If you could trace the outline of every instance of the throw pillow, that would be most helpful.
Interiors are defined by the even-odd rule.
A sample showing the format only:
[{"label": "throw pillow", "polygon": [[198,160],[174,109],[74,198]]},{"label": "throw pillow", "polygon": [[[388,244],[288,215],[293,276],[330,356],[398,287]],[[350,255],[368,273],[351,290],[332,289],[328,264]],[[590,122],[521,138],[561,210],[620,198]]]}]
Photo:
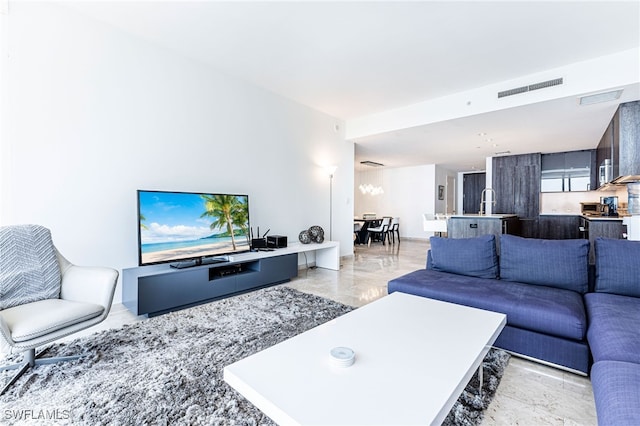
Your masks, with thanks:
[{"label": "throw pillow", "polygon": [[494,235],[484,235],[479,237],[469,238],[448,238],[430,237],[431,251],[430,268],[437,271],[455,273],[455,274],[494,279],[498,277],[498,263]]},{"label": "throw pillow", "polygon": [[37,225],[17,225],[0,227],[0,310],[40,300],[58,298],[60,294],[61,282],[61,274],[50,232],[47,228]]},{"label": "throw pillow", "polygon": [[600,292],[631,296],[640,297],[640,241],[631,241],[619,239],[596,238],[594,247],[595,251],[596,267],[596,278],[595,291]]},{"label": "throw pillow", "polygon": [[588,263],[589,241],[584,239],[552,240],[526,238],[503,234],[500,241],[500,276],[501,280],[541,285],[571,290],[585,294],[588,290]]}]

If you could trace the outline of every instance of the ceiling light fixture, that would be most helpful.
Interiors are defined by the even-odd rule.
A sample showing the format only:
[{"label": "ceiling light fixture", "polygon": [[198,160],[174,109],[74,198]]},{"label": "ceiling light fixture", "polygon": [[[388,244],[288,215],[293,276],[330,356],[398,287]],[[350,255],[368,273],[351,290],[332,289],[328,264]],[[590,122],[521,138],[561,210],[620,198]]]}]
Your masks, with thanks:
[{"label": "ceiling light fixture", "polygon": [[371,184],[362,184],[358,186],[363,195],[364,194],[369,194],[373,196],[384,194],[384,189],[380,186],[374,186]]},{"label": "ceiling light fixture", "polygon": [[616,90],[579,97],[579,105],[590,105],[598,103],[611,101],[614,100],[619,99],[624,89],[620,89]]},{"label": "ceiling light fixture", "polygon": [[370,161],[366,160],[368,161],[361,161],[360,164],[375,167],[380,167],[384,166],[384,164],[375,162],[374,161]]},{"label": "ceiling light fixture", "polygon": [[[384,194],[384,191],[382,187],[383,175],[382,176],[383,170],[379,169],[375,172],[369,172],[371,171],[364,172],[367,178],[374,178],[379,183],[375,184],[367,183],[362,183],[358,186],[360,190],[363,195],[369,194],[373,196]],[[373,167],[380,167],[384,166],[384,164],[366,160],[368,161],[360,161],[361,164]],[[360,173],[359,176],[363,176]]]}]

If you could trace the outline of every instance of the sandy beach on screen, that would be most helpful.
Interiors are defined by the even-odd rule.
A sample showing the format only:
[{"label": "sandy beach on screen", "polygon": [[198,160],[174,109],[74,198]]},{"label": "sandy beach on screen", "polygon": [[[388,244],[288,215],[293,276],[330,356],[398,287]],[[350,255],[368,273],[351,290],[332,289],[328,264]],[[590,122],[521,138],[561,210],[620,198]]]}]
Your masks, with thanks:
[{"label": "sandy beach on screen", "polygon": [[[190,247],[146,253],[142,253],[142,263],[154,263],[161,262],[178,258],[182,259],[192,257],[196,257],[206,255],[211,255],[212,251],[226,252],[231,251],[233,246],[230,242],[216,243],[208,244],[196,247]],[[236,242],[236,247],[240,249],[244,248],[249,249],[249,246],[244,239]]]}]

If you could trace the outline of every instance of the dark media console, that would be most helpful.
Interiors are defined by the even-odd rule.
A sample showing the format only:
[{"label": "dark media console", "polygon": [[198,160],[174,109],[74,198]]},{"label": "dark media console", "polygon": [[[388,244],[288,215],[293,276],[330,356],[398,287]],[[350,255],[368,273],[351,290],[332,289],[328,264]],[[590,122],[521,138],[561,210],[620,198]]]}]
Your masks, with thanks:
[{"label": "dark media console", "polygon": [[280,255],[272,252],[267,255],[260,253],[247,253],[231,256],[229,261],[180,269],[163,264],[123,269],[122,288],[123,303],[133,314],[153,316],[259,288],[286,282],[297,276],[298,270],[298,253],[284,253]]}]

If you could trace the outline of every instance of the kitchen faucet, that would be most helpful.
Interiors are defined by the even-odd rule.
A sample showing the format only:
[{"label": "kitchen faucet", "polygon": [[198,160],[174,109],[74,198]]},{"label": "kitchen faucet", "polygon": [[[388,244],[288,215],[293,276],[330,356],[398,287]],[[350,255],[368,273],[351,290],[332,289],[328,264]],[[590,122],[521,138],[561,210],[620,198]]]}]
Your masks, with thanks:
[{"label": "kitchen faucet", "polygon": [[496,194],[494,189],[492,188],[486,188],[482,190],[479,214],[480,216],[483,215],[483,205],[485,206],[484,211],[486,215],[486,194],[487,190],[491,191],[492,195],[491,205],[495,205],[496,203]]}]

